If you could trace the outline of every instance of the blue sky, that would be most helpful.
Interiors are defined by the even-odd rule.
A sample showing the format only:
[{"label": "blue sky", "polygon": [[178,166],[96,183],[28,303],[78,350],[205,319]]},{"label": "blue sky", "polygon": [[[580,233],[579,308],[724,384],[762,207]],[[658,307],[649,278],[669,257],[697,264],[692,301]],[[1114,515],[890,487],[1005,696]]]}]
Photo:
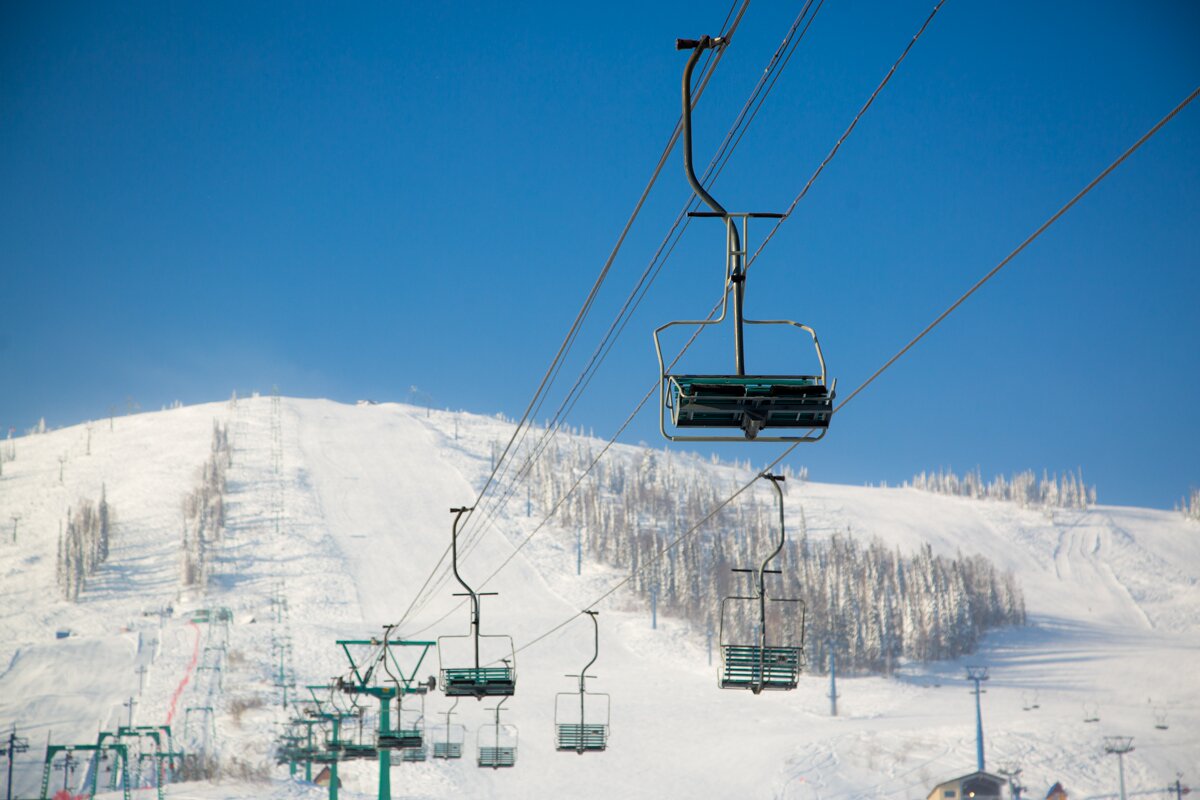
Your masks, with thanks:
[{"label": "blue sky", "polygon": [[[159,4],[4,4],[0,9],[0,386],[0,426],[69,425],[136,401],[145,410],[278,386],[286,395],[407,400],[413,385],[439,406],[520,415],[651,172],[678,114],[681,55],[673,38],[719,32],[728,3],[665,2],[634,4]],[[951,0],[750,274],[748,315],[802,319],[819,331],[831,373],[847,393],[1200,83],[1200,9],[1193,3],[982,4]],[[1200,103],[1195,103],[837,418],[828,439],[795,454],[814,479],[853,483],[902,481],[921,469],[980,467],[984,474],[1080,468],[1104,501],[1168,507],[1199,481]],[[931,10],[932,0],[865,3],[828,0],[712,193],[731,210],[783,211]],[[704,315],[720,293],[723,233],[714,221],[693,222],[570,419],[607,437],[657,377],[650,330],[665,321]],[[753,3],[696,113],[696,161],[705,164],[800,7],[797,3]],[[689,195],[676,150],[628,239],[544,411],[555,408]],[[750,371],[805,369],[811,356],[799,340],[751,342]],[[731,370],[726,330],[693,353],[696,372]],[[652,409],[645,410],[624,438],[661,446]],[[738,445],[721,453],[765,462],[775,447]]]}]

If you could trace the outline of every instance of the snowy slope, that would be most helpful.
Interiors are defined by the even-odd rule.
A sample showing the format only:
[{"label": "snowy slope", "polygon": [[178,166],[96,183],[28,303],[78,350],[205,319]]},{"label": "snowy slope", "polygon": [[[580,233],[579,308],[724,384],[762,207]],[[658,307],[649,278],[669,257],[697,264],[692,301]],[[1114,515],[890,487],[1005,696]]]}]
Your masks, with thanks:
[{"label": "snowy slope", "polygon": [[[178,739],[218,752],[227,772],[222,781],[174,786],[174,798],[323,797],[324,790],[296,785],[270,759],[275,734],[288,716],[273,680],[284,641],[300,684],[323,683],[346,668],[335,639],[378,635],[381,625],[398,619],[449,542],[450,507],[470,503],[488,474],[493,443],[508,441],[512,425],[501,420],[390,404],[361,406],[263,397],[126,417],[94,424],[89,456],[84,425],[20,439],[0,481],[0,524],[20,513],[18,543],[0,545],[0,730],[15,724],[35,745],[18,763],[18,791],[36,792],[43,742],[83,741],[129,717],[124,700],[135,696],[134,724],[172,723]],[[788,495],[789,522],[798,524],[801,506],[812,537],[849,529],[909,551],[929,541],[935,552],[981,554],[1017,574],[1031,616],[1029,627],[992,634],[968,661],[992,667],[984,703],[989,768],[1018,763],[1034,794],[1059,779],[1078,797],[1114,792],[1116,761],[1100,752],[1104,734],[1134,735],[1137,750],[1126,758],[1127,783],[1135,790],[1158,788],[1200,766],[1200,681],[1194,667],[1200,643],[1200,527],[1170,512],[1104,506],[1049,515],[1004,504],[894,489],[849,487],[793,482]],[[461,702],[457,719],[471,730],[463,762],[397,765],[392,774],[393,797],[924,797],[934,782],[974,769],[973,701],[961,679],[963,662],[905,666],[896,677],[839,679],[839,718],[830,718],[826,678],[805,677],[797,691],[759,696],[717,690],[701,633],[660,617],[657,631],[632,596],[620,591],[600,606],[601,646],[594,689],[613,695],[612,742],[608,753],[580,756],[553,752],[553,699],[590,656],[590,628],[579,619],[519,654],[519,688],[504,714],[521,732],[515,770],[479,770],[473,766],[474,735],[494,703]],[[622,576],[596,563],[575,576],[574,534],[548,525],[486,589],[501,593],[484,601],[484,631],[511,633],[519,647],[559,624]],[[226,498],[227,528],[204,596],[179,593],[180,502],[207,456],[213,419],[229,425],[234,447]],[[76,605],[58,600],[53,574],[58,523],[78,497],[98,498],[102,481],[119,518],[113,552]],[[487,576],[538,523],[521,493],[504,509],[461,565],[468,580]],[[466,632],[467,615],[447,583],[403,630],[414,638]],[[344,765],[345,797],[373,796],[375,764]],[[232,625],[194,623],[188,611],[229,607]],[[723,487],[749,474],[730,466],[711,466],[712,479]],[[450,705],[438,694],[427,701],[430,718]],[[621,446],[610,457],[637,458],[639,449]],[[1085,706],[1099,710],[1100,722],[1083,723]],[[139,694],[138,665],[148,668]],[[1163,713],[1169,730],[1153,727]]]}]

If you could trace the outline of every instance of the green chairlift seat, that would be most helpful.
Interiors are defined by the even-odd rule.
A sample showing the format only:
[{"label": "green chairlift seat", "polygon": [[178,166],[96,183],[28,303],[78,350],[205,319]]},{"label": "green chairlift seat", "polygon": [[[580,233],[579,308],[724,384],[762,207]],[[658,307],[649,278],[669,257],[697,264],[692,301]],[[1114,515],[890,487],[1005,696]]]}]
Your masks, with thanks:
[{"label": "green chairlift seat", "polygon": [[420,709],[404,708],[404,694],[398,694],[398,704],[395,727],[380,731],[377,737],[378,746],[382,749],[405,751],[402,756],[409,750],[420,749],[425,747],[424,694],[419,694]]},{"label": "green chairlift seat", "polygon": [[824,385],[822,376],[731,376],[709,375],[667,375],[671,421],[678,428],[741,428],[750,439],[756,437],[759,430],[781,428],[827,428],[832,414],[833,393]]},{"label": "green chairlift seat", "polygon": [[608,738],[608,725],[589,723],[584,724],[574,723],[561,723],[556,726],[556,750],[561,751],[573,751],[577,752],[592,751],[602,751],[607,748]]},{"label": "green chairlift seat", "polygon": [[480,746],[478,754],[478,766],[495,768],[516,766],[516,748],[504,746],[499,747],[489,746]]},{"label": "green chairlift seat", "polygon": [[341,752],[341,758],[346,761],[357,760],[377,760],[379,756],[378,750],[374,744],[360,743],[351,743],[343,745]]},{"label": "green chairlift seat", "polygon": [[432,757],[436,759],[459,759],[462,757],[463,749],[462,741],[447,741],[439,742],[435,741],[433,745],[433,750]]},{"label": "green chairlift seat", "polygon": [[427,747],[423,746],[414,747],[405,749],[400,752],[400,759],[404,762],[424,762],[427,758]]},{"label": "green chairlift seat", "polygon": [[801,648],[772,646],[762,647],[755,645],[723,645],[722,650],[722,668],[720,687],[726,689],[753,689],[757,687],[763,690],[788,690],[796,688],[803,660]]},{"label": "green chairlift seat", "polygon": [[511,696],[515,689],[515,670],[508,667],[464,667],[441,669],[441,684],[446,695],[454,697],[465,696],[480,698],[494,696]]},{"label": "green chairlift seat", "polygon": [[419,729],[406,729],[402,728],[379,734],[377,738],[377,747],[381,749],[392,750],[418,748],[423,745],[423,732]]}]

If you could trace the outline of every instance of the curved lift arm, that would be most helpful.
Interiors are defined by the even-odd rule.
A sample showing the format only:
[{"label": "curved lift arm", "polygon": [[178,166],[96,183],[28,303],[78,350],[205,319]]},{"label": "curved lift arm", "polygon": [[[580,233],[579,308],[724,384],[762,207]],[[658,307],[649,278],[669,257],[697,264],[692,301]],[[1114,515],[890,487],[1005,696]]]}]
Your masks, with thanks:
[{"label": "curved lift arm", "polygon": [[585,725],[585,684],[587,676],[587,670],[594,664],[598,657],[598,611],[589,610],[583,611],[591,618],[594,628],[594,652],[592,658],[581,670],[579,677],[580,727],[578,747],[577,752],[581,755],[584,751]]},{"label": "curved lift arm", "polygon": [[775,559],[782,550],[786,540],[786,532],[784,522],[783,494],[781,484],[785,479],[783,475],[777,475],[770,473],[765,473],[761,476],[770,482],[777,494],[778,500],[780,531],[779,541],[775,549],[762,563],[758,571],[758,584],[757,591],[759,603],[760,619],[759,629],[760,647],[765,648],[767,644],[766,639],[766,599],[765,578],[770,562]]},{"label": "curved lift arm", "polygon": [[393,673],[388,665],[387,660],[390,652],[389,641],[390,634],[395,625],[384,625],[384,631],[383,647],[381,657],[382,663],[386,674],[393,683],[395,687],[397,698],[401,697],[403,692],[399,678]]},{"label": "curved lift arm", "polygon": [[[598,657],[598,624],[597,617],[599,612],[592,610],[585,610],[583,613],[589,616],[593,622],[594,630],[594,652],[591,659],[581,670],[579,675],[580,681],[580,690],[581,696],[585,689],[585,682],[587,670],[594,664]],[[582,697],[581,699],[581,708],[582,706]]]},{"label": "curved lift arm", "polygon": [[474,509],[469,507],[450,508],[451,513],[455,514],[452,530],[452,570],[456,579],[470,597],[472,610],[471,625],[474,642],[474,665],[475,669],[480,669],[479,640],[480,608],[478,595],[463,579],[458,571],[457,554],[457,535],[460,522],[463,516]]},{"label": "curved lift arm", "polygon": [[732,220],[724,207],[714,199],[697,178],[694,170],[692,140],[692,75],[702,51],[725,46],[728,42],[727,38],[705,36],[698,40],[676,39],[676,50],[693,50],[685,66],[682,81],[682,146],[685,172],[689,183],[696,195],[725,222],[727,233],[727,249],[731,262],[728,269],[727,282],[733,285],[734,295],[735,366],[737,376],[745,375],[743,328],[743,313],[745,286],[741,241],[736,222]]}]

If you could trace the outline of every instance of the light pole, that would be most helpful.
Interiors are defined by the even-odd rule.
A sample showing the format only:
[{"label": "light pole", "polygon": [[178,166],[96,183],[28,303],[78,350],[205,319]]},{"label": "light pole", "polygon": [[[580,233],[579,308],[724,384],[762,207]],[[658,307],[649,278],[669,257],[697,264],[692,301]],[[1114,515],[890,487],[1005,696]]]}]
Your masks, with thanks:
[{"label": "light pole", "polygon": [[7,789],[6,794],[7,800],[12,800],[13,765],[15,754],[25,752],[29,750],[28,740],[22,737],[18,737],[15,732],[15,724],[7,740],[6,747],[4,752],[7,756],[8,760],[7,771]]},{"label": "light pole", "polygon": [[989,679],[987,667],[977,666],[967,666],[967,679],[975,683],[973,692],[975,696],[977,731],[977,768],[981,773],[985,769],[984,746],[980,696],[982,692],[980,683]]},{"label": "light pole", "polygon": [[1120,800],[1126,800],[1126,794],[1123,764],[1123,756],[1134,750],[1132,743],[1132,737],[1118,736],[1107,736],[1104,741],[1105,754],[1117,754],[1119,767],[1119,794]]},{"label": "light pole", "polygon": [[833,640],[827,640],[826,644],[829,653],[830,673],[830,692],[829,696],[831,701],[831,716],[837,717],[837,703],[836,668],[836,657]]}]

